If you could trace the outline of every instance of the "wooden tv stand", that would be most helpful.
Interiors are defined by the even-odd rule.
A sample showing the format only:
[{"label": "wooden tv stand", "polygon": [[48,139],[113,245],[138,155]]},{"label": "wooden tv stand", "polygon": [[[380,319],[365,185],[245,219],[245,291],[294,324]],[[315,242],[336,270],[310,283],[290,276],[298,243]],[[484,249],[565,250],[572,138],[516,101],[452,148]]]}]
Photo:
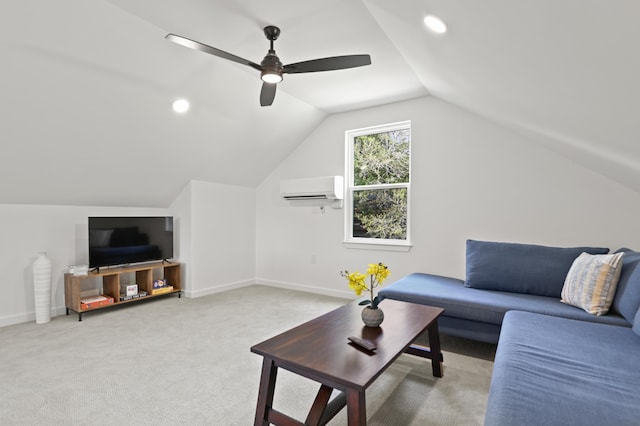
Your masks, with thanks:
[{"label": "wooden tv stand", "polygon": [[[112,268],[102,268],[96,272],[90,272],[86,275],[75,275],[67,273],[64,276],[66,313],[68,316],[70,310],[76,312],[81,322],[83,313],[141,301],[170,294],[177,294],[181,297],[181,284],[180,263],[164,262],[154,263]],[[102,278],[102,294],[114,298],[113,303],[101,306],[83,309],[81,299],[82,281],[94,278]],[[138,286],[138,290],[146,291],[149,295],[126,300],[122,300],[120,292],[121,282],[121,276],[128,273],[135,273],[135,282]],[[173,290],[160,294],[152,295],[154,279],[165,279],[169,285],[173,286]]]}]

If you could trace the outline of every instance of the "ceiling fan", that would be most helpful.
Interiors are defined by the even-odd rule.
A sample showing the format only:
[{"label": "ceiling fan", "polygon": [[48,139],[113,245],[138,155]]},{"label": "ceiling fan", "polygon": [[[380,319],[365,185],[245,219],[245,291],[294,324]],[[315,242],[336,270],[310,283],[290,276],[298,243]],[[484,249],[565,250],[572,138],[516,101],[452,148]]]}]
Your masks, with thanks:
[{"label": "ceiling fan", "polygon": [[337,70],[363,66],[371,64],[370,55],[351,55],[331,57],[305,61],[283,65],[274,50],[274,41],[280,36],[280,28],[273,26],[265,26],[264,33],[270,44],[268,52],[260,64],[245,59],[199,42],[174,34],[168,34],[165,38],[183,46],[210,54],[251,67],[261,72],[261,78],[263,82],[260,97],[260,106],[268,106],[272,104],[275,97],[277,83],[281,82],[284,74],[304,73]]}]

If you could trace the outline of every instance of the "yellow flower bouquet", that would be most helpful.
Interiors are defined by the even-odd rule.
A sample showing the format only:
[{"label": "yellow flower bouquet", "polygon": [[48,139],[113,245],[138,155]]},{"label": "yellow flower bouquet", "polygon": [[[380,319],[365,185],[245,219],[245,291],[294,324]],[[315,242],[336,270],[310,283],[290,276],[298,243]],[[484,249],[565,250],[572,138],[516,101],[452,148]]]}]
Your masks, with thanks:
[{"label": "yellow flower bouquet", "polygon": [[[368,291],[370,294],[370,298],[359,303],[361,305],[368,305],[373,309],[377,309],[378,305],[382,300],[379,296],[375,296],[374,288],[381,286],[386,279],[390,275],[390,271],[387,266],[382,263],[368,265],[367,273],[363,274],[357,271],[352,273],[346,271],[341,271],[341,275],[347,279],[349,287],[359,296],[361,295],[363,291]],[[369,278],[367,281],[367,275]]]}]

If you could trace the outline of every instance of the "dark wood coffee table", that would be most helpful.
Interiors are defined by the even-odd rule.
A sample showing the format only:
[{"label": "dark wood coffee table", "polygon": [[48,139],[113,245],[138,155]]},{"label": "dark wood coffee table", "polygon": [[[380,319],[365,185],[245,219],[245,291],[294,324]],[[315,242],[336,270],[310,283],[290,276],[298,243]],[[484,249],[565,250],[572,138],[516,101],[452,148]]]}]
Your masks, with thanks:
[{"label": "dark wood coffee table", "polygon": [[[380,327],[370,328],[364,326],[360,317],[363,307],[353,302],[256,345],[252,347],[251,352],[264,356],[254,425],[323,425],[332,419],[342,408],[347,407],[348,425],[366,425],[366,413],[365,390],[389,365],[403,353],[407,353],[431,359],[433,376],[442,377],[442,358],[437,319],[444,309],[387,299],[379,305],[385,315],[384,321]],[[300,422],[272,407],[278,367],[319,382],[321,386],[305,422]],[[355,336],[373,341],[378,346],[374,352],[367,352],[348,343],[348,336]],[[417,337],[427,329],[430,347],[413,344]],[[329,402],[334,388],[342,392]]]}]

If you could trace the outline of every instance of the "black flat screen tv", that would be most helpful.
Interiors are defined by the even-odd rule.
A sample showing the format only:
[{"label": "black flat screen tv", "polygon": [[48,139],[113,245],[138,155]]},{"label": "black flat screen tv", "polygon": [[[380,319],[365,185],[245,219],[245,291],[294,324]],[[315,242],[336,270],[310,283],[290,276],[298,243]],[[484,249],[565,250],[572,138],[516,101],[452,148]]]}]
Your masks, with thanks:
[{"label": "black flat screen tv", "polygon": [[160,217],[88,217],[89,267],[93,269],[108,266],[121,265],[171,259],[173,255],[173,217],[169,216]]}]

